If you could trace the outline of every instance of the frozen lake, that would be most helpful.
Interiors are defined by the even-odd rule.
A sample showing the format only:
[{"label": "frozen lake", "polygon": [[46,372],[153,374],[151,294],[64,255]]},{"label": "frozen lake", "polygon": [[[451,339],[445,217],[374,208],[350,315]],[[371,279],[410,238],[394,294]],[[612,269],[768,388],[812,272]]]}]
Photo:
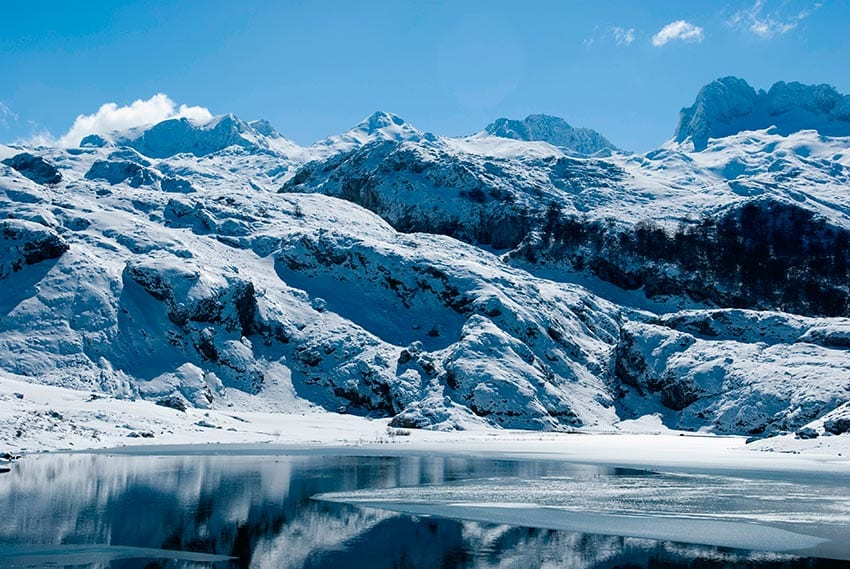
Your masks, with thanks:
[{"label": "frozen lake", "polygon": [[0,476],[0,566],[188,567],[381,568],[499,568],[728,567],[777,568],[850,567],[850,485],[845,474],[794,474],[749,472],[740,475],[652,471],[550,461],[518,461],[442,456],[379,456],[230,453],[222,446],[218,454],[164,455],[57,454],[28,456]]}]

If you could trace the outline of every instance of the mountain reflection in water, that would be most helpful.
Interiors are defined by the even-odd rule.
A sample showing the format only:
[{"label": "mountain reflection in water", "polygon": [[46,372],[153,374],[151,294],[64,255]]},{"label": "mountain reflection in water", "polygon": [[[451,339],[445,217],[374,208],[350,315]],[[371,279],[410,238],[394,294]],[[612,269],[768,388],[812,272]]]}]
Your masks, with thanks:
[{"label": "mountain reflection in water", "polygon": [[[188,567],[361,568],[631,568],[717,567],[788,568],[849,567],[845,562],[619,537],[410,516],[310,499],[316,494],[509,477],[536,479],[549,476],[644,476],[646,472],[548,462],[510,461],[442,457],[272,456],[195,455],[191,456],[130,456],[98,454],[54,455],[27,457],[0,479],[0,566]],[[236,558],[221,561],[181,558],[172,551],[202,553]]]}]

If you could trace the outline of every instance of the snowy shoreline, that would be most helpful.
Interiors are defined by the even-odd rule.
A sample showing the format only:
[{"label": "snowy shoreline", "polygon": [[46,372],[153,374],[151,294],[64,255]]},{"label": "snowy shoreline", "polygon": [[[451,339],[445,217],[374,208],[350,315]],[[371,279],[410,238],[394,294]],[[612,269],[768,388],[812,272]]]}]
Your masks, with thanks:
[{"label": "snowy shoreline", "polygon": [[290,454],[294,453],[325,454],[474,456],[510,460],[552,460],[606,465],[709,472],[750,471],[850,474],[850,436],[824,437],[813,440],[796,440],[792,436],[745,444],[745,437],[680,432],[666,429],[655,416],[619,423],[616,431],[595,432],[583,429],[573,433],[486,429],[445,432],[389,428],[389,419],[370,419],[349,415],[342,415],[306,407],[301,412],[243,411],[237,406],[207,410],[190,408],[183,412],[140,400],[133,401],[104,397],[91,398],[91,393],[35,384],[6,377],[0,383],[0,451],[21,454],[44,452],[102,452],[126,454]]}]

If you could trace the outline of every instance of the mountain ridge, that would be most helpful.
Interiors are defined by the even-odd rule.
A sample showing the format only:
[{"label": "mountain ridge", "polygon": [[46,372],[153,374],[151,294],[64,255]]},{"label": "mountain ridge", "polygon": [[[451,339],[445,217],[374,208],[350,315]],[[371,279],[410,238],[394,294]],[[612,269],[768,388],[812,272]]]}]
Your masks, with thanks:
[{"label": "mountain ridge", "polygon": [[[140,398],[170,408],[300,411],[320,409],[388,419],[394,427],[433,428],[613,429],[620,421],[656,414],[671,428],[767,436],[809,427],[822,437],[836,436],[832,417],[844,416],[850,390],[850,212],[845,191],[850,179],[850,142],[805,130],[788,134],[762,129],[708,138],[701,152],[674,142],[645,155],[580,156],[546,142],[481,135],[449,139],[426,135],[396,116],[379,111],[315,154],[302,147],[270,144],[279,137],[268,123],[224,115],[201,125],[178,121],[76,148],[0,146],[0,281],[7,293],[0,301],[0,373],[38,383],[130,400]],[[0,425],[3,441],[34,436],[44,423],[34,407],[30,415]]]},{"label": "mountain ridge", "polygon": [[775,127],[780,134],[786,135],[802,130],[811,129],[827,136],[850,136],[850,95],[843,95],[830,85],[807,85],[796,82],[786,83],[781,81],[773,84],[768,91],[754,89],[745,80],[734,77],[724,77],[711,82],[700,90],[693,105],[682,109],[674,140],[680,143],[690,139],[696,150],[705,149],[709,138],[721,138],[748,130],[759,130]]},{"label": "mountain ridge", "polygon": [[[319,140],[308,146],[301,146],[285,138],[266,120],[243,121],[231,114],[218,115],[207,121],[175,118],[148,125],[105,134],[87,135],[81,142],[81,147],[96,147],[108,144],[130,146],[150,157],[163,158],[182,153],[204,156],[232,147],[273,151],[300,161],[325,158],[333,154],[350,151],[375,141],[402,142],[477,140],[483,135],[525,142],[543,142],[578,156],[600,157],[621,151],[599,132],[588,128],[574,128],[564,118],[543,114],[532,114],[522,119],[497,118],[476,135],[453,137],[442,137],[420,130],[392,112],[376,111],[348,130]],[[681,109],[673,141],[680,144],[690,142],[697,151],[706,149],[709,139],[721,139],[743,132],[774,128],[778,134],[785,136],[804,130],[815,130],[825,136],[839,137],[850,136],[850,96],[841,94],[829,84],[809,85],[796,82],[777,82],[767,90],[757,90],[740,78],[729,76],[716,79],[701,88],[692,105]]]},{"label": "mountain ridge", "polygon": [[484,131],[492,135],[507,138],[529,141],[543,141],[558,147],[584,155],[591,156],[603,155],[619,149],[598,132],[587,128],[574,128],[563,118],[542,114],[532,114],[521,120],[515,120],[504,118],[500,118],[487,126]]}]

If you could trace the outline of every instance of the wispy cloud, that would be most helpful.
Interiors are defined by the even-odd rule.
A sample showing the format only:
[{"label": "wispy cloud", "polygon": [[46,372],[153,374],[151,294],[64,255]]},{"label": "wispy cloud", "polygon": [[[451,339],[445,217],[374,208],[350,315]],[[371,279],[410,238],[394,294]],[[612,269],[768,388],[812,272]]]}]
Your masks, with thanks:
[{"label": "wispy cloud", "polygon": [[756,0],[751,7],[735,12],[727,22],[733,28],[745,30],[758,36],[767,39],[785,34],[797,28],[800,23],[811,15],[815,9],[819,9],[822,3],[815,3],[810,6],[789,13],[787,8],[788,2],[783,2],[782,6],[772,10],[765,0]]},{"label": "wispy cloud", "polygon": [[704,37],[704,30],[700,27],[683,20],[678,20],[668,24],[652,37],[652,44],[656,47],[661,47],[672,41],[679,41],[691,43],[698,43],[703,41]]},{"label": "wispy cloud", "polygon": [[633,28],[626,29],[619,27],[613,27],[612,31],[615,41],[617,45],[626,46],[630,45],[634,42],[635,38],[635,29]]},{"label": "wispy cloud", "polygon": [[31,133],[27,138],[18,140],[15,142],[17,143],[32,147],[47,146],[55,146],[57,142],[54,136],[47,130],[41,127],[36,123],[32,121],[29,121]]},{"label": "wispy cloud", "polygon": [[610,42],[612,41],[618,46],[626,47],[631,45],[636,39],[636,28],[612,27],[601,28],[600,26],[595,26],[592,35],[584,39],[582,43],[587,49],[598,43]]},{"label": "wispy cloud", "polygon": [[10,122],[18,122],[18,115],[13,112],[7,105],[0,101],[0,127],[8,128]]},{"label": "wispy cloud", "polygon": [[[172,118],[184,117],[199,120],[209,120],[212,116],[208,109],[196,106],[178,105],[166,95],[161,92],[146,100],[137,100],[126,106],[119,106],[115,103],[107,103],[102,105],[97,112],[87,115],[79,115],[68,132],[61,136],[57,141],[60,146],[77,146],[85,136],[92,134],[105,134],[117,130],[124,130],[135,127],[153,124]],[[42,133],[38,136],[44,137],[46,133]]]}]

